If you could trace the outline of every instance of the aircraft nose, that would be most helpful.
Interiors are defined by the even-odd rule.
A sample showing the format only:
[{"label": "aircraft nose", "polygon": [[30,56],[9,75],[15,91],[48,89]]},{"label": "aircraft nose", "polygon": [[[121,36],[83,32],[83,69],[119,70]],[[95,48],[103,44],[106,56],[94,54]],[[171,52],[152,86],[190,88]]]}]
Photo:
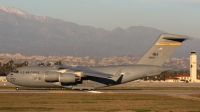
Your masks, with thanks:
[{"label": "aircraft nose", "polygon": [[10,81],[11,73],[9,73],[8,75],[7,73],[6,79],[9,83]]}]

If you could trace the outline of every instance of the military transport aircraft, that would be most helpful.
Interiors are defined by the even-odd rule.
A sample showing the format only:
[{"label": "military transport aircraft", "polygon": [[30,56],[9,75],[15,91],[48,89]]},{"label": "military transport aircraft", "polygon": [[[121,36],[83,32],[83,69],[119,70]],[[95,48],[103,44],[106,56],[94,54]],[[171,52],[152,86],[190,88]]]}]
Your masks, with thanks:
[{"label": "military transport aircraft", "polygon": [[180,46],[183,41],[189,38],[179,35],[171,34],[161,34],[157,40],[152,46],[139,61],[136,65],[114,66],[94,66],[90,67],[68,66],[29,66],[18,68],[9,73],[6,78],[11,83],[17,85],[16,90],[19,90],[19,86],[29,87],[52,88],[65,88],[79,90],[91,90],[102,87],[116,85],[121,84],[149,76],[157,75],[164,71],[168,71],[170,69],[162,67],[162,65],[165,61],[175,50],[179,46]]}]

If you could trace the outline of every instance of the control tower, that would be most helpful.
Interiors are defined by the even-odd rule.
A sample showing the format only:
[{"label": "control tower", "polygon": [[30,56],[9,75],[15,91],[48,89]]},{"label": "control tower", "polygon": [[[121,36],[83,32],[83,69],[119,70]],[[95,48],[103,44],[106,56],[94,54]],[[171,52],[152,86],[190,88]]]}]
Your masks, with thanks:
[{"label": "control tower", "polygon": [[190,72],[191,82],[197,82],[197,58],[196,51],[191,51],[190,58]]}]

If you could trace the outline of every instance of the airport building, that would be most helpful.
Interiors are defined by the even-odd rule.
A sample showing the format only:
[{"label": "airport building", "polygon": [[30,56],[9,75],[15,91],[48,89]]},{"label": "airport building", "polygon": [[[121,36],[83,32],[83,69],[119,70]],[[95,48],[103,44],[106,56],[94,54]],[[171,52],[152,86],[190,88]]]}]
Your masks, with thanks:
[{"label": "airport building", "polygon": [[0,82],[7,82],[6,77],[4,76],[0,76]]},{"label": "airport building", "polygon": [[199,82],[200,84],[200,79],[197,78],[197,65],[198,67],[197,62],[197,58],[196,51],[191,51],[190,58],[190,74],[184,74],[178,75],[175,77],[165,79],[166,82]]},{"label": "airport building", "polygon": [[188,82],[192,79],[191,78],[189,74],[180,74],[175,77],[165,79],[166,82]]},{"label": "airport building", "polygon": [[198,67],[197,62],[197,58],[196,51],[191,51],[190,58],[190,76],[191,78],[190,82],[200,82],[199,78],[198,80],[197,77],[197,65]]}]

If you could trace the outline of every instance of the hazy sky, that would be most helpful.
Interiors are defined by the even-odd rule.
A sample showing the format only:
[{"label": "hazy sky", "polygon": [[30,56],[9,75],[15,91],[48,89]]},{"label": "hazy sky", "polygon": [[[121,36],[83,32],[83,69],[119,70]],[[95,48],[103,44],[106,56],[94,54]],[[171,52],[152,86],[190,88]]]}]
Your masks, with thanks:
[{"label": "hazy sky", "polygon": [[98,28],[103,28],[107,30],[112,30],[117,27],[122,27],[120,28],[126,29],[131,26],[144,26],[151,27],[165,31],[169,33],[187,35],[195,37],[200,37],[200,0],[0,0],[1,5],[9,6],[17,8],[34,15],[43,16],[47,16],[60,19],[71,22],[76,23],[80,25],[85,25],[92,26]]}]

